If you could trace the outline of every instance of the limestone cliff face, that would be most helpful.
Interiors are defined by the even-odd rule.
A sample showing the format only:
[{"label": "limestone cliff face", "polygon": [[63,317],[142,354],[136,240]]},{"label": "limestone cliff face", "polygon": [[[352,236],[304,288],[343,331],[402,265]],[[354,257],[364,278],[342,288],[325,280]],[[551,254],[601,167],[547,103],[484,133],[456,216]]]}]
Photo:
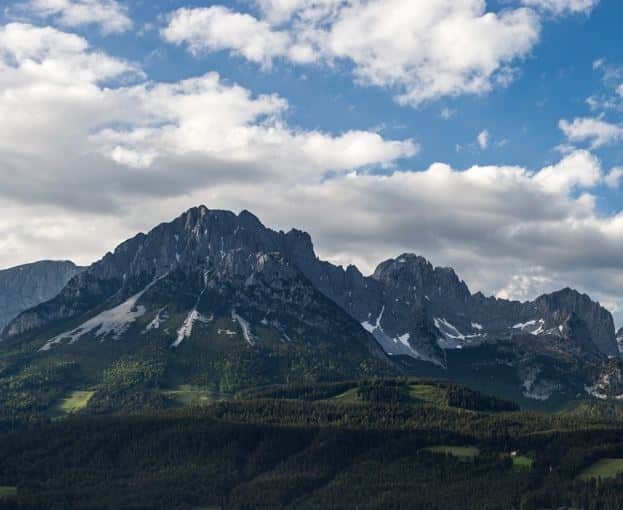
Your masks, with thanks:
[{"label": "limestone cliff face", "polygon": [[[171,222],[161,224],[146,234],[140,234],[125,242],[71,280],[56,297],[20,314],[4,331],[4,337],[14,337],[43,328],[52,323],[84,314],[112,298],[123,300],[140,291],[147,283],[174,271],[206,278],[215,285],[244,288],[260,278],[264,289],[270,287],[270,274],[276,284],[286,286],[301,276],[318,292],[333,302],[372,335],[388,354],[406,356],[443,365],[446,351],[471,347],[492,340],[512,341],[516,337],[531,337],[560,348],[598,357],[613,355],[618,352],[613,321],[610,313],[588,297],[570,289],[542,296],[533,301],[522,303],[473,294],[452,269],[435,267],[424,258],[409,253],[381,263],[372,275],[365,276],[353,265],[345,269],[317,259],[310,235],[302,231],[278,232],[267,228],[251,213],[244,211],[238,215],[228,211],[211,210],[202,206],[189,210]],[[310,303],[292,303],[292,311]],[[295,293],[286,298],[291,302],[297,298]],[[256,301],[255,308],[267,308]],[[302,293],[308,301],[313,294]],[[45,297],[39,294],[35,304]]]},{"label": "limestone cliff face", "polygon": [[365,277],[352,265],[345,270],[315,258],[309,235],[293,230],[289,235],[291,255],[306,276],[326,295],[337,303],[374,335],[387,352],[439,362],[443,361],[443,350],[474,346],[489,340],[531,336],[592,355],[615,355],[618,351],[612,314],[587,296],[569,288],[541,296],[533,301],[522,302],[486,297],[481,293],[471,294],[467,286],[451,268],[435,267],[424,258],[413,254],[405,254],[381,263],[371,276]]},{"label": "limestone cliff face", "polygon": [[81,272],[82,268],[78,267],[71,262],[65,261],[42,261],[0,271],[0,330],[20,313],[52,298],[58,294],[68,282],[72,278]]}]

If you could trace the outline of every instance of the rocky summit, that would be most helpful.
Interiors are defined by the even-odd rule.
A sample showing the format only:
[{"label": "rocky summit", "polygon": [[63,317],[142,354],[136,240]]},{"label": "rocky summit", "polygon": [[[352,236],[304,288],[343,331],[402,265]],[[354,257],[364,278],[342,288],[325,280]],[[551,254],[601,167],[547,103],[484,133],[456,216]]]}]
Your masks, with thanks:
[{"label": "rocky summit", "polygon": [[[612,315],[589,297],[569,288],[524,303],[473,294],[452,269],[436,267],[420,256],[407,253],[381,263],[371,276],[364,276],[355,266],[339,267],[317,258],[310,235],[298,230],[278,232],[264,226],[257,217],[246,211],[237,214],[200,206],[125,242],[83,271],[77,271],[58,295],[21,313],[4,328],[5,344],[29,346],[41,356],[88,347],[102,351],[124,344],[126,354],[149,346],[166,349],[173,358],[192,354],[198,375],[209,366],[213,377],[211,383],[223,386],[233,367],[238,371],[235,384],[244,386],[247,373],[262,373],[261,383],[316,379],[335,379],[385,373],[410,373],[419,370],[442,371],[447,377],[483,375],[501,367],[513,373],[514,383],[524,397],[543,400],[560,391],[581,392],[600,377],[600,364],[619,352]],[[189,361],[177,365],[178,374],[189,373]]]}]

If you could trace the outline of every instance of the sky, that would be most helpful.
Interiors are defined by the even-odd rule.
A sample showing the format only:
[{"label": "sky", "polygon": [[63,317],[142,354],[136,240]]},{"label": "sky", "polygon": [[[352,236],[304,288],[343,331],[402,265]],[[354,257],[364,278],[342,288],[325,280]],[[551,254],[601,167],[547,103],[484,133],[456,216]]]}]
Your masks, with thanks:
[{"label": "sky", "polygon": [[618,324],[623,323],[623,53],[623,3],[617,0],[236,0],[218,2],[167,0],[3,0],[0,15],[0,269],[42,259],[69,259],[81,264],[90,264],[124,240],[197,205],[237,211],[248,209],[273,229],[301,228],[311,233],[318,255],[339,264],[356,264],[367,274],[382,260],[410,251],[424,256],[436,265],[452,266],[473,290],[521,301],[568,285],[589,294],[613,311]]}]

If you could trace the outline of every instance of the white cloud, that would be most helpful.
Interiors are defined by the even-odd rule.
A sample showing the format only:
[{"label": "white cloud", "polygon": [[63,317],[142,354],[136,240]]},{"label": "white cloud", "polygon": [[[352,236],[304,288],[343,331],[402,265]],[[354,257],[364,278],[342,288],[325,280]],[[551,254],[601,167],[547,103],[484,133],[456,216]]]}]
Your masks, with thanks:
[{"label": "white cloud", "polygon": [[349,59],[355,64],[354,74],[365,84],[396,88],[399,92],[398,100],[405,104],[417,105],[423,101],[462,94],[480,94],[488,91],[496,84],[504,84],[509,76],[511,62],[527,54],[536,42],[539,34],[539,21],[532,11],[523,9],[509,10],[497,14],[486,12],[484,2],[477,0],[462,2],[439,0],[428,2],[412,2],[408,0],[389,0],[385,1],[371,1],[364,4],[354,3],[343,9],[327,34],[326,46],[333,57]]},{"label": "white cloud", "polygon": [[186,44],[191,52],[195,54],[212,51],[231,50],[251,61],[267,66],[271,64],[273,58],[277,56],[285,56],[291,44],[287,32],[273,31],[267,23],[258,20],[251,15],[234,12],[222,6],[213,7],[192,9],[182,8],[174,12],[167,27],[162,31],[163,37],[169,42],[177,44]]},{"label": "white cloud", "polygon": [[623,95],[623,67],[611,63],[605,58],[598,58],[593,63],[593,70],[599,74],[601,79],[602,85],[601,89],[590,96],[586,99],[586,103],[592,111],[601,111],[612,110],[619,111],[623,108],[623,103],[622,99]]},{"label": "white cloud", "polygon": [[544,190],[553,193],[561,193],[568,194],[576,188],[584,189],[591,188],[597,185],[602,180],[602,171],[599,161],[591,153],[581,150],[577,150],[567,155],[558,163],[544,168],[534,175],[533,180],[537,183],[541,185]]},{"label": "white cloud", "polygon": [[[34,203],[53,203],[91,210],[122,208],[124,194],[158,195],[181,192],[215,179],[261,179],[261,175],[279,175],[292,181],[317,178],[330,170],[339,172],[367,166],[389,165],[397,159],[415,154],[418,146],[410,140],[386,140],[376,133],[364,131],[350,131],[337,135],[288,127],[281,118],[289,104],[277,95],[254,96],[244,87],[224,84],[216,73],[168,84],[147,82],[133,85],[124,85],[126,75],[142,79],[142,72],[129,63],[92,50],[83,38],[53,29],[21,24],[11,24],[0,28],[0,158],[1,194],[8,198]],[[167,165],[180,165],[180,175],[172,176]]]},{"label": "white cloud", "polygon": [[[0,267],[41,258],[69,258],[86,264],[137,232],[174,217],[189,206],[204,203],[213,208],[250,209],[275,228],[301,227],[311,231],[320,255],[342,262],[357,262],[366,271],[383,258],[405,251],[418,251],[438,264],[453,265],[473,288],[495,293],[505,289],[511,297],[532,297],[533,293],[570,283],[604,301],[618,303],[623,277],[623,214],[604,215],[598,208],[593,189],[621,174],[605,174],[598,160],[587,151],[572,150],[553,165],[535,170],[517,166],[477,166],[461,170],[440,162],[415,171],[395,171],[391,165],[399,158],[416,154],[417,144],[410,140],[389,140],[372,131],[349,131],[340,135],[291,127],[284,120],[287,102],[276,94],[256,95],[241,86],[224,83],[215,72],[173,83],[146,83],[134,65],[93,50],[83,38],[53,29],[14,24],[0,27],[0,223]],[[383,166],[383,176],[367,168]],[[132,84],[125,79],[128,75],[143,81]]]},{"label": "white cloud", "polygon": [[583,118],[575,118],[572,122],[562,119],[559,123],[560,128],[571,142],[589,142],[592,148],[596,148],[623,139],[623,127],[618,125],[607,122],[599,118],[581,117]]},{"label": "white cloud", "polygon": [[93,24],[98,25],[104,34],[125,32],[131,29],[133,24],[127,13],[127,8],[115,0],[30,0],[26,8],[36,16],[44,18],[52,18],[60,25],[66,27],[76,27]]},{"label": "white cloud", "polygon": [[132,99],[139,109],[130,127],[104,129],[91,138],[104,154],[120,163],[136,167],[151,167],[155,161],[173,157],[210,157],[225,165],[243,167],[256,167],[258,176],[287,170],[287,179],[300,181],[310,177],[316,178],[329,170],[342,171],[371,165],[388,164],[402,157],[411,156],[417,152],[417,146],[411,140],[387,141],[376,133],[364,131],[351,131],[335,136],[317,131],[292,130],[282,122],[281,115],[288,107],[286,100],[274,95],[252,96],[248,90],[236,85],[224,85],[216,72],[172,84],[159,84],[131,88],[123,91],[125,97]]},{"label": "white cloud", "polygon": [[256,3],[268,21],[272,24],[281,24],[290,20],[295,17],[308,23],[317,23],[334,17],[339,11],[350,0],[256,0]]},{"label": "white cloud", "polygon": [[488,148],[490,139],[490,135],[488,131],[488,130],[485,129],[478,134],[477,139],[478,144],[482,150],[484,150]]},{"label": "white cloud", "polygon": [[408,0],[328,0],[317,2],[302,0],[260,0],[259,4],[264,17],[260,19],[218,6],[208,8],[180,9],[173,14],[162,34],[169,42],[188,45],[191,52],[228,50],[266,66],[277,56],[298,63],[327,63],[344,62],[351,65],[356,79],[363,84],[390,88],[401,103],[415,105],[442,97],[466,94],[482,94],[497,86],[506,86],[515,76],[514,63],[528,54],[539,38],[540,24],[535,12],[526,8],[504,10],[498,13],[487,12],[483,0],[430,0],[426,2],[415,2]]},{"label": "white cloud", "polygon": [[456,115],[456,111],[457,110],[446,107],[442,109],[439,116],[445,120],[449,120],[450,119]]},{"label": "white cloud", "polygon": [[21,165],[27,166],[32,158],[44,161],[48,156],[51,162],[64,160],[67,154],[74,154],[88,144],[89,129],[106,122],[126,109],[117,99],[113,90],[101,87],[99,83],[141,76],[141,72],[133,64],[90,49],[83,38],[47,27],[39,28],[24,24],[14,23],[0,27],[0,134],[0,158],[5,190],[9,194],[20,175],[11,175]]},{"label": "white cloud", "polygon": [[542,10],[551,12],[557,15],[572,13],[588,13],[592,10],[599,4],[600,0],[522,0],[523,5],[537,8]]},{"label": "white cloud", "polygon": [[511,275],[506,285],[496,293],[496,297],[503,299],[528,300],[533,299],[535,296],[549,291],[556,286],[556,278],[545,269],[541,267],[534,267],[529,272],[522,274],[517,274]]},{"label": "white cloud", "polygon": [[605,178],[605,182],[609,188],[614,189],[618,189],[620,185],[621,179],[623,179],[623,168],[619,167],[614,167],[608,174]]}]

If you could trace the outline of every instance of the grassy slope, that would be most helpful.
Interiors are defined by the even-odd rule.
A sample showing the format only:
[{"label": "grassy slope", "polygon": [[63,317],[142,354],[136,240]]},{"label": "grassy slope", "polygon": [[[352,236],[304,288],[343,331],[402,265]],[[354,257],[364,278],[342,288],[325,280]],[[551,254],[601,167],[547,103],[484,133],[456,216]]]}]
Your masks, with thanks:
[{"label": "grassy slope", "polygon": [[17,496],[17,487],[11,486],[0,486],[0,499],[13,498]]},{"label": "grassy slope", "polygon": [[623,473],[623,459],[617,458],[603,458],[587,468],[578,476],[578,479],[582,480],[614,478]]},{"label": "grassy slope", "polygon": [[512,458],[512,462],[514,470],[519,471],[529,469],[531,469],[534,463],[533,459],[529,457],[521,455],[519,455]]},{"label": "grassy slope", "polygon": [[444,406],[445,405],[445,392],[443,388],[436,385],[418,384],[413,384],[409,386],[409,396],[416,402],[428,403],[428,404]]},{"label": "grassy slope", "polygon": [[70,393],[51,406],[49,412],[50,416],[56,418],[75,413],[84,409],[87,407],[89,402],[95,393],[95,391],[89,390],[76,390],[70,392]]}]

